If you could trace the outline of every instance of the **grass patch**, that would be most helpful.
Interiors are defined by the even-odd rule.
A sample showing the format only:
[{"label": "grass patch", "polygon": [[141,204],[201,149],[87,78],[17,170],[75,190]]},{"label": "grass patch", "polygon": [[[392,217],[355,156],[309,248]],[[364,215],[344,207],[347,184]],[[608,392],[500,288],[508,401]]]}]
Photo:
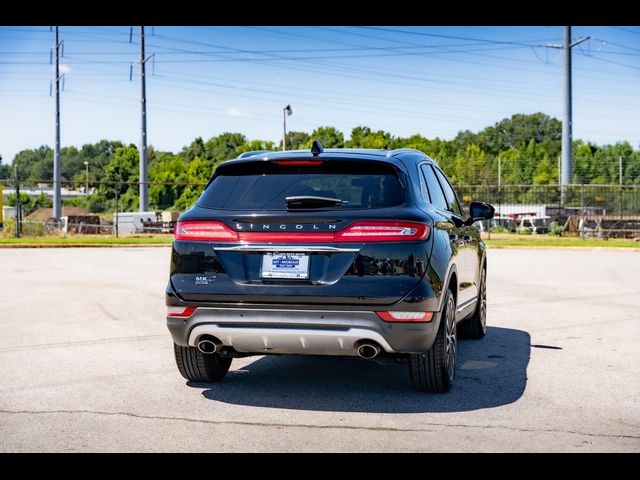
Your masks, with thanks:
[{"label": "grass patch", "polygon": [[[61,246],[66,247],[81,246],[139,246],[170,245],[173,239],[173,234],[165,235],[122,235],[117,238],[113,236],[87,235],[74,235],[64,236],[52,235],[37,237],[22,237],[18,239],[10,236],[0,236],[0,247],[34,247]],[[482,236],[486,244],[490,247],[582,247],[590,248],[597,247],[630,248],[640,248],[640,241],[635,241],[628,239],[612,239],[608,240],[590,239],[584,240],[574,237],[557,237],[542,235],[519,235],[500,233],[491,233],[491,240],[487,239],[487,234],[483,232]]]},{"label": "grass patch", "polygon": [[584,247],[589,248],[600,247],[623,248],[636,248],[640,249],[640,241],[635,241],[631,239],[611,239],[607,240],[597,239],[582,239],[574,237],[558,237],[543,235],[524,235],[502,234],[491,234],[491,240],[487,239],[486,234],[483,234],[483,239],[488,246],[503,247]]},{"label": "grass patch", "polygon": [[141,235],[119,236],[118,238],[111,236],[89,235],[84,235],[62,236],[52,235],[41,237],[23,237],[19,238],[4,236],[0,236],[0,246],[72,246],[96,246],[129,245],[170,245],[173,239],[173,235]]}]

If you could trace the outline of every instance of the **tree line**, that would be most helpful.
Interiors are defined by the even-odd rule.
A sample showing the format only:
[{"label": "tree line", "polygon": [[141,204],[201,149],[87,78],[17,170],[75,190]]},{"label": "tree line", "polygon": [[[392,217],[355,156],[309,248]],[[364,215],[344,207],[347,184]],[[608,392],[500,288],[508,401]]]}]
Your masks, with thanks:
[{"label": "tree line", "polygon": [[[313,140],[320,140],[326,148],[347,147],[389,149],[408,147],[421,150],[437,161],[455,185],[497,185],[500,165],[500,182],[504,185],[549,185],[558,183],[558,160],[561,150],[561,121],[542,113],[514,115],[476,133],[467,130],[459,132],[452,140],[430,139],[418,134],[402,138],[381,130],[374,131],[365,126],[354,127],[348,140],[344,133],[333,127],[319,127],[310,133],[295,131],[287,132],[287,149],[309,149]],[[274,142],[248,139],[240,133],[224,133],[205,141],[199,137],[177,154],[149,148],[149,196],[151,209],[167,209],[186,210],[194,203],[218,164],[247,151],[281,149]],[[85,144],[80,149],[72,146],[61,149],[61,173],[63,181],[79,188],[85,184],[86,174],[84,162],[88,162],[89,184],[96,189],[89,196],[64,202],[77,205],[96,213],[115,210],[116,194],[120,211],[137,210],[138,203],[139,155],[137,147],[117,141],[103,140],[95,144]],[[623,159],[623,181],[625,185],[640,184],[640,150],[635,150],[627,141],[601,146],[577,140],[574,144],[574,184],[619,184],[619,157]],[[52,149],[46,145],[35,149],[23,150],[16,155],[11,166],[0,164],[0,181],[12,179],[15,164],[22,184],[50,181],[53,175]],[[46,204],[46,198],[39,202]]]}]

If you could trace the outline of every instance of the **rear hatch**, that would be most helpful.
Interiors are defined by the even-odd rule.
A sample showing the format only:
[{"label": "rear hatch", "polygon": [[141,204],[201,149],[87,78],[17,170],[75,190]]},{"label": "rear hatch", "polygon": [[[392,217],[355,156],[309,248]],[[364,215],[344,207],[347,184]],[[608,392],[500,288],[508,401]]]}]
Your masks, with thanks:
[{"label": "rear hatch", "polygon": [[431,247],[428,222],[423,213],[411,207],[411,194],[405,174],[390,162],[323,158],[306,159],[236,161],[221,165],[195,206],[180,218],[173,247],[171,270],[171,284],[176,294],[185,301],[212,303],[345,305],[390,305],[400,300],[415,286],[425,272]]}]

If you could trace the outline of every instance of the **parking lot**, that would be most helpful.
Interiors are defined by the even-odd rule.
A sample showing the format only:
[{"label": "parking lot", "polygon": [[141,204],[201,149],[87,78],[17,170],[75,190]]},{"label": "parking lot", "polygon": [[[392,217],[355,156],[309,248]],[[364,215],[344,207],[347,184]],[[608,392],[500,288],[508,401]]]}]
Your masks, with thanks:
[{"label": "parking lot", "polygon": [[450,394],[420,394],[411,390],[407,367],[354,359],[286,356],[256,357],[235,360],[224,382],[212,385],[187,383],[175,368],[170,337],[165,326],[164,290],[167,279],[170,249],[158,248],[0,249],[0,277],[2,284],[0,328],[0,451],[395,451],[400,452],[473,451],[640,451],[640,252],[628,251],[553,249],[490,249],[488,260],[488,333],[483,341],[461,340],[456,384]]}]

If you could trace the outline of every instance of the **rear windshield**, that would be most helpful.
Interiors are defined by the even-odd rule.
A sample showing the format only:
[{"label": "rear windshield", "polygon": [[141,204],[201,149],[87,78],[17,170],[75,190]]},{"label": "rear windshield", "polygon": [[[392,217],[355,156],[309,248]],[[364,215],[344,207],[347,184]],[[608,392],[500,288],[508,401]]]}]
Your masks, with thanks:
[{"label": "rear windshield", "polygon": [[348,202],[340,205],[323,207],[322,209],[364,209],[383,208],[397,206],[405,203],[406,192],[398,178],[396,169],[392,165],[369,162],[335,161],[328,160],[319,166],[300,166],[278,165],[274,162],[253,162],[219,167],[217,175],[201,195],[197,203],[201,207],[220,209],[241,210],[287,210],[286,197],[295,196],[315,196],[335,198]]}]

